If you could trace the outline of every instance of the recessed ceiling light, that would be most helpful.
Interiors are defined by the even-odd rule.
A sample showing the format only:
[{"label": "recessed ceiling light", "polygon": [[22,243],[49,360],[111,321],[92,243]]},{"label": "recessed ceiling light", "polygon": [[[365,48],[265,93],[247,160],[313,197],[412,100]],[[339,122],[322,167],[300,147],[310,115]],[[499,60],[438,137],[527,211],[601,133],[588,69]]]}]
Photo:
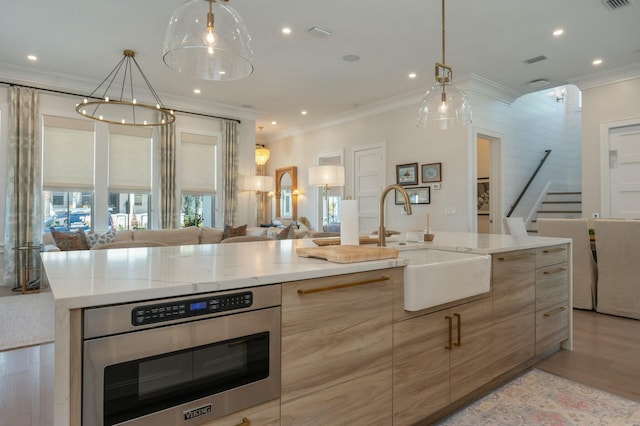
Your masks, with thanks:
[{"label": "recessed ceiling light", "polygon": [[37,56],[31,54],[27,56],[28,59],[32,61],[36,61],[38,59]]},{"label": "recessed ceiling light", "polygon": [[307,115],[307,111],[306,110],[302,110],[304,111],[301,111],[301,115]]},{"label": "recessed ceiling light", "polygon": [[598,59],[593,60],[592,64],[597,66],[598,65],[602,64],[603,60],[598,58]]},{"label": "recessed ceiling light", "polygon": [[415,73],[412,73],[408,74],[408,77],[411,79],[415,79],[417,76],[417,74]]},{"label": "recessed ceiling light", "polygon": [[291,28],[287,27],[283,27],[282,30],[281,30],[283,34],[287,35],[291,34],[292,31]]},{"label": "recessed ceiling light", "polygon": [[561,28],[559,28],[553,31],[553,36],[557,37],[561,36],[564,32],[565,31]]},{"label": "recessed ceiling light", "polygon": [[201,92],[201,90],[196,88],[195,90],[194,88],[193,92],[196,94],[200,94]]},{"label": "recessed ceiling light", "polygon": [[343,56],[342,60],[349,62],[355,62],[359,60],[360,60],[360,56],[353,54],[350,54]]},{"label": "recessed ceiling light", "polygon": [[277,125],[277,121],[272,121],[271,124],[273,125]]}]

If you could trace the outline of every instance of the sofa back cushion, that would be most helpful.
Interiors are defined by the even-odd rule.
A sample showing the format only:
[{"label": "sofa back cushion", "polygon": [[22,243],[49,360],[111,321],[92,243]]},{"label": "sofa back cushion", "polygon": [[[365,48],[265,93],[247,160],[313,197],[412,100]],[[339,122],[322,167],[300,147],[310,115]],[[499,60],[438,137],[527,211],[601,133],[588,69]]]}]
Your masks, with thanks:
[{"label": "sofa back cushion", "polygon": [[223,230],[207,227],[202,227],[200,230],[200,244],[217,244],[221,242],[223,237]]},{"label": "sofa back cushion", "polygon": [[195,245],[199,244],[199,229],[194,226],[185,228],[179,229],[147,230],[137,230],[133,231],[133,241],[151,241],[160,242],[171,246],[186,245]]}]

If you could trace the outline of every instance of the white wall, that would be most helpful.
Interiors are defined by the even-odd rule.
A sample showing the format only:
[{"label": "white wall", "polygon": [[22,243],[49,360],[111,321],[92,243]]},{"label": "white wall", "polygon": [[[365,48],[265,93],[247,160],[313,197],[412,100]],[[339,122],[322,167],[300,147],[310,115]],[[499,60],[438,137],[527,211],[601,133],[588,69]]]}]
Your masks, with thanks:
[{"label": "white wall", "polygon": [[600,125],[606,122],[640,118],[640,77],[583,90],[582,153],[582,160],[583,211],[585,216],[590,217],[593,212],[600,212],[601,206],[600,150]]},{"label": "white wall", "polygon": [[[475,190],[476,168],[474,131],[500,135],[503,142],[503,187],[504,213],[523,187],[542,156],[545,149],[552,149],[553,153],[533,188],[532,194],[524,202],[523,209],[532,207],[538,195],[548,180],[574,186],[580,186],[580,116],[571,100],[561,104],[544,92],[523,96],[511,105],[470,91],[469,97],[474,117],[473,129],[464,130],[437,131],[416,128],[417,104],[406,106],[347,122],[313,130],[270,143],[271,155],[268,165],[270,175],[279,167],[298,166],[298,185],[304,194],[315,194],[298,198],[298,216],[308,216],[316,224],[318,210],[315,189],[307,186],[307,168],[315,163],[317,156],[344,148],[346,171],[345,196],[353,195],[352,160],[352,148],[380,144],[386,144],[386,184],[395,183],[395,165],[416,162],[420,164],[442,162],[442,175],[441,190],[431,192],[431,205],[416,205],[412,216],[401,216],[402,208],[387,200],[388,229],[403,230],[423,227],[426,213],[431,213],[431,224],[434,230],[465,231],[470,230],[475,199],[471,196]],[[456,215],[445,215],[445,208],[455,208]],[[573,86],[568,92],[575,98],[577,103],[577,90]]]}]

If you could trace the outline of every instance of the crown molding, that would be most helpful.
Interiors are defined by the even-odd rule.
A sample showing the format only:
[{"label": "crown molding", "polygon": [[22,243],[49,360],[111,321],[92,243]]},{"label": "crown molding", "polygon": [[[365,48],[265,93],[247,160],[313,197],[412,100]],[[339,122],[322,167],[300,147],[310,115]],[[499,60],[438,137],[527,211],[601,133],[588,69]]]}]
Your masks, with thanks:
[{"label": "crown molding", "polygon": [[492,99],[508,104],[512,104],[515,100],[524,94],[509,88],[505,86],[475,74],[469,74],[456,79],[455,84],[466,93],[470,92]]},{"label": "crown molding", "polygon": [[[380,101],[364,105],[304,127],[289,128],[272,136],[268,139],[270,143],[301,135],[308,132],[342,124],[378,114],[399,109],[407,106],[418,105],[422,100],[424,94],[429,88],[418,92],[414,91],[402,93]],[[456,85],[465,92],[469,91],[486,97],[510,104],[522,94],[492,81],[474,74],[455,79]]]},{"label": "crown molding", "polygon": [[[76,94],[79,99],[96,89],[97,81],[70,75],[37,71],[30,68],[22,67],[4,63],[0,63],[0,80],[12,84],[30,86],[40,89],[67,93],[70,97]],[[248,120],[256,120],[261,113],[260,111],[208,101],[190,98],[163,93],[158,93],[163,102],[168,108],[197,114],[223,116],[231,119]],[[144,99],[148,102],[156,102],[151,99]]]},{"label": "crown molding", "polygon": [[627,66],[600,72],[570,79],[566,81],[577,86],[582,91],[599,87],[606,85],[627,81],[640,77],[640,61]]}]

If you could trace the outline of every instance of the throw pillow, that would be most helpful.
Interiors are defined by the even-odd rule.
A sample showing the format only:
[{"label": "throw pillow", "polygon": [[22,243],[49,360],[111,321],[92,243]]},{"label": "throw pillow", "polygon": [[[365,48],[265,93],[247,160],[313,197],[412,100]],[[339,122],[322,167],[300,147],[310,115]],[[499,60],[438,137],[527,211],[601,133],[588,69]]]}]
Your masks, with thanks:
[{"label": "throw pillow", "polygon": [[84,250],[88,250],[89,248],[85,234],[82,230],[74,232],[62,232],[52,229],[51,233],[57,247],[62,251]]},{"label": "throw pillow", "polygon": [[235,228],[231,226],[227,225],[225,225],[223,233],[223,240],[227,238],[241,236],[245,236],[246,234],[246,230],[247,226],[246,224]]},{"label": "throw pillow", "polygon": [[[291,239],[295,238],[295,232],[292,227],[292,225],[289,225],[283,229],[279,232],[278,233],[276,237],[277,240],[282,240]],[[293,236],[291,235],[293,232]]]},{"label": "throw pillow", "polygon": [[90,248],[93,249],[100,245],[103,245],[113,243],[116,241],[116,230],[110,230],[103,233],[99,233],[94,231],[90,231],[86,232],[86,235]]}]

